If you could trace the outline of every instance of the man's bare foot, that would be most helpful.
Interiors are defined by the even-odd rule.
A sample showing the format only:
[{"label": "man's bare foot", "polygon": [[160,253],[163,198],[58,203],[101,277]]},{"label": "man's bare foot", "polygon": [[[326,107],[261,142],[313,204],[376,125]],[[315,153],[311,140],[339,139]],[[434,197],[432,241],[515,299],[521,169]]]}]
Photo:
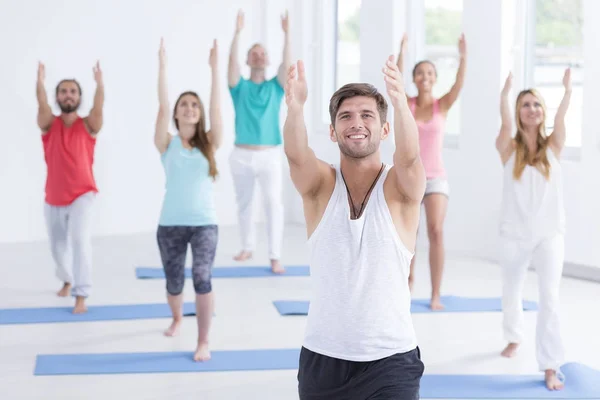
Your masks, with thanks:
[{"label": "man's bare foot", "polygon": [[271,269],[273,273],[277,274],[281,274],[285,272],[285,269],[281,264],[279,260],[271,260]]},{"label": "man's bare foot", "polygon": [[211,356],[208,343],[206,342],[200,342],[193,357],[194,361],[206,361],[210,360]]},{"label": "man's bare foot", "polygon": [[505,357],[510,358],[516,355],[517,350],[519,345],[516,343],[509,343],[506,347],[501,353],[501,356]]},{"label": "man's bare foot", "polygon": [[443,304],[442,304],[439,296],[433,296],[430,303],[430,308],[435,311],[439,311],[444,309],[444,308]]},{"label": "man's bare foot", "polygon": [[174,318],[171,325],[169,327],[164,333],[165,336],[171,337],[175,336],[179,333],[179,329],[182,321],[181,318]]},{"label": "man's bare foot", "polygon": [[252,256],[252,252],[244,250],[237,254],[238,255],[234,256],[234,260],[239,261],[245,261],[251,258]]},{"label": "man's bare foot", "polygon": [[85,298],[80,296],[76,296],[75,306],[73,310],[73,314],[81,314],[87,312],[87,307],[85,304]]},{"label": "man's bare foot", "polygon": [[549,390],[562,390],[564,387],[564,383],[559,380],[558,378],[555,370],[550,369],[545,371],[545,382],[548,389]]},{"label": "man's bare foot", "polygon": [[71,284],[65,282],[63,286],[57,293],[58,296],[61,297],[66,297],[70,295],[70,292]]}]

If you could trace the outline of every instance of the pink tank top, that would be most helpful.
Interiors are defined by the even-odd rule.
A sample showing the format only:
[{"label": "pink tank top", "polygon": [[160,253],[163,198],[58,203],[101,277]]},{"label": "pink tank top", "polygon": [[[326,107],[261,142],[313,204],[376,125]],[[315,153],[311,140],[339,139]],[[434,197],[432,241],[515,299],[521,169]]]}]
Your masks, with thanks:
[{"label": "pink tank top", "polygon": [[[440,112],[439,105],[439,99],[435,99],[433,105],[433,113],[432,118],[428,121],[422,121],[416,120],[419,133],[420,152],[427,179],[442,178],[447,177],[442,158],[443,140],[445,125],[445,116]],[[409,99],[409,106],[413,116],[416,114],[416,98]]]}]

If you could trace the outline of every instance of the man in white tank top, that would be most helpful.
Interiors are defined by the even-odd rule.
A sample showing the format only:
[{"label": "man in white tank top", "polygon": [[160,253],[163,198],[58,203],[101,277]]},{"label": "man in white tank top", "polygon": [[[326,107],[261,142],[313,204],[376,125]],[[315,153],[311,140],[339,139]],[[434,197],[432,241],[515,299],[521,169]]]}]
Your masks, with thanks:
[{"label": "man in white tank top", "polygon": [[419,154],[418,130],[407,103],[401,75],[391,56],[385,63],[382,76],[394,109],[394,131],[396,147],[393,166],[383,165],[380,154],[380,142],[389,136],[390,125],[387,121],[387,102],[374,86],[367,84],[350,84],[341,88],[332,96],[329,109],[331,118],[330,137],[340,148],[340,165],[332,166],[318,159],[308,145],[303,109],[308,95],[302,60],[290,68],[285,90],[288,112],[284,127],[284,146],[294,184],[303,199],[310,256],[311,277],[313,286],[304,344],[300,354],[298,378],[300,399],[396,399],[419,399],[420,380],[424,371],[410,313],[409,268],[414,252],[421,202],[424,194],[426,178]]}]

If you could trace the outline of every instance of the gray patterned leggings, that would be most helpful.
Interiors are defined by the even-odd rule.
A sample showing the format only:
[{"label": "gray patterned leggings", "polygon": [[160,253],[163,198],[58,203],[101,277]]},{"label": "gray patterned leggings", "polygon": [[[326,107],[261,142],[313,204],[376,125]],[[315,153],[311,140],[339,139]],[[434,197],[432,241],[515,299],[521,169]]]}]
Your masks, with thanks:
[{"label": "gray patterned leggings", "polygon": [[218,240],[218,225],[198,226],[159,226],[157,232],[157,239],[166,278],[166,289],[169,294],[175,296],[182,293],[185,281],[185,265],[188,243],[192,246],[192,274],[194,287],[196,294],[205,294],[211,292],[212,288],[211,281],[211,276]]}]

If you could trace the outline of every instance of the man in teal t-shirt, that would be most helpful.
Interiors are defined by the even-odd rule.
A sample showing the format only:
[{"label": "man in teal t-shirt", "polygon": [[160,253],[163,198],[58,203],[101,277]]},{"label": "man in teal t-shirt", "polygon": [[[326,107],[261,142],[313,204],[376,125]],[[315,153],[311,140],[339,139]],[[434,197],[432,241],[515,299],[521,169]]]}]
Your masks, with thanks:
[{"label": "man in teal t-shirt", "polygon": [[284,92],[283,87],[291,61],[290,57],[287,13],[282,18],[282,27],[285,36],[282,62],[279,68],[277,76],[267,80],[265,70],[269,63],[267,52],[261,44],[254,44],[248,52],[246,62],[250,69],[250,78],[246,79],[241,76],[238,58],[238,39],[244,24],[244,14],[240,11],[237,17],[236,31],[231,46],[228,69],[228,83],[235,111],[235,146],[229,161],[235,187],[242,246],[241,252],[233,258],[239,262],[251,258],[254,248],[253,199],[256,183],[260,187],[263,197],[267,223],[270,262],[272,271],[276,273],[283,273],[284,269],[280,262],[284,220],[282,189],[282,158],[281,151],[282,137],[279,120],[280,107]]}]

